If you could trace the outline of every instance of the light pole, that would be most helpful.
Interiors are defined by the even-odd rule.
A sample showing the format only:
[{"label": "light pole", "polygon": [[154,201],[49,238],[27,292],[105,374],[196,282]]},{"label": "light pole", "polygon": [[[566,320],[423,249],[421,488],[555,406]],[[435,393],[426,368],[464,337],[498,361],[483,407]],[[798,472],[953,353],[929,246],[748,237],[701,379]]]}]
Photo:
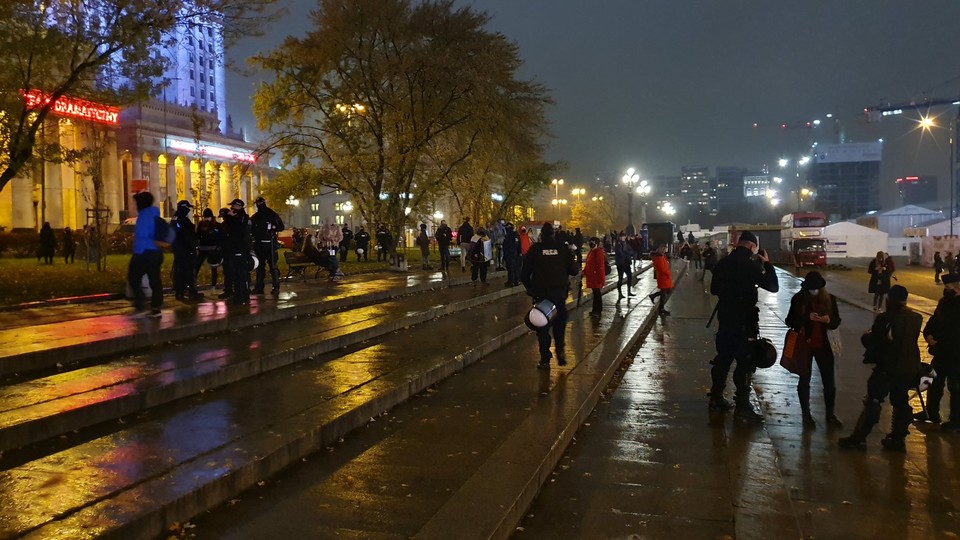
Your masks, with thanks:
[{"label": "light pole", "polygon": [[351,219],[349,224],[351,231],[353,228],[352,217],[353,205],[351,201],[347,201],[341,204],[341,210]]},{"label": "light pole", "polygon": [[631,236],[636,234],[636,229],[633,224],[633,210],[632,206],[633,196],[633,185],[639,182],[639,177],[634,168],[630,167],[622,178],[622,182],[627,186],[628,192],[628,223],[625,230],[626,234]]},{"label": "light pole", "polygon": [[581,196],[585,195],[587,191],[583,188],[574,188],[571,192],[572,195],[576,197],[577,203],[579,204],[581,200]]},{"label": "light pole", "polygon": [[559,205],[557,202],[559,199],[559,189],[564,183],[564,179],[559,179],[555,178],[550,182],[554,187],[555,191],[555,195],[554,204],[557,208],[555,215],[555,220],[559,222]]},{"label": "light pole", "polygon": [[556,214],[557,218],[556,218],[559,223],[560,220],[559,218],[560,214],[560,207],[561,205],[565,205],[568,203],[567,199],[554,199],[553,198],[552,203],[556,208]]},{"label": "light pole", "polygon": [[652,192],[652,187],[647,180],[642,180],[636,188],[635,191],[641,198],[641,207],[640,220],[641,228],[646,221],[647,221],[646,212],[646,198]]},{"label": "light pole", "polygon": [[[800,171],[801,167],[805,167],[810,161],[810,156],[802,156],[796,161],[795,172],[796,181],[795,185],[797,200],[797,212],[801,211],[801,196],[811,195],[812,191],[806,188],[802,187],[801,182]],[[782,158],[777,161],[781,169],[785,168],[789,165],[790,161],[789,159]]]}]

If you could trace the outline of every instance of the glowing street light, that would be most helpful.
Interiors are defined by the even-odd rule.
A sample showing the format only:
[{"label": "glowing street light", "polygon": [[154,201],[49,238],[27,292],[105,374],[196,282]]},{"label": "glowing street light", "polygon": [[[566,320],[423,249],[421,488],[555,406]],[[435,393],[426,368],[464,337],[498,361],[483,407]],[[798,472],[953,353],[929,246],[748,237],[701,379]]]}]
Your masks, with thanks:
[{"label": "glowing street light", "polygon": [[633,222],[633,207],[632,203],[634,190],[633,186],[639,182],[640,178],[633,167],[627,169],[626,174],[622,177],[622,181],[628,190],[628,223],[625,230],[626,234],[631,235],[637,234]]},{"label": "glowing street light", "polygon": [[[559,200],[559,189],[564,183],[564,179],[560,178],[561,179],[555,178],[550,182],[554,186],[555,192],[555,197],[554,201]],[[555,214],[555,220],[559,222],[559,206],[557,206],[557,210]],[[554,203],[555,207],[556,205],[555,201]]]},{"label": "glowing street light", "polygon": [[585,195],[587,191],[583,188],[574,188],[571,192],[571,194],[577,198],[577,201],[579,204],[581,196]]},{"label": "glowing street light", "polygon": [[927,131],[936,126],[934,118],[930,116],[924,116],[920,118],[919,124],[921,128]]}]

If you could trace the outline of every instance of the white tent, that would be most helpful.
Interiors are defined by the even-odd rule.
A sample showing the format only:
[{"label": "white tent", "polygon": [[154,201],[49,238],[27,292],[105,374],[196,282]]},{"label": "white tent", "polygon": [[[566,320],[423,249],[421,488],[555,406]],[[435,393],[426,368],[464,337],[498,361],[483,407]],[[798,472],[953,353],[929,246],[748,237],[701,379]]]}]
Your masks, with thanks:
[{"label": "white tent", "polygon": [[829,240],[826,247],[828,258],[863,257],[874,257],[878,251],[887,251],[888,233],[849,222],[837,222],[824,228],[824,236]]}]

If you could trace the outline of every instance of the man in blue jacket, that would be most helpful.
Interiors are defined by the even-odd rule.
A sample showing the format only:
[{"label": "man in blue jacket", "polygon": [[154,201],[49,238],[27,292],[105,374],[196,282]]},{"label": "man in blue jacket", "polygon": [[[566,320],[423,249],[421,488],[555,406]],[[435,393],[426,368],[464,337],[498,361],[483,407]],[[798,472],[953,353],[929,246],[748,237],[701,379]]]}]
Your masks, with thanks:
[{"label": "man in blue jacket", "polygon": [[128,269],[128,283],[133,295],[134,308],[139,312],[145,310],[145,296],[142,286],[142,278],[146,274],[152,292],[150,317],[160,317],[163,297],[161,278],[161,268],[163,257],[161,246],[157,241],[157,220],[161,220],[158,209],[153,205],[154,199],[152,194],[148,192],[138,192],[133,196],[138,212],[134,233],[133,246],[133,252]]}]

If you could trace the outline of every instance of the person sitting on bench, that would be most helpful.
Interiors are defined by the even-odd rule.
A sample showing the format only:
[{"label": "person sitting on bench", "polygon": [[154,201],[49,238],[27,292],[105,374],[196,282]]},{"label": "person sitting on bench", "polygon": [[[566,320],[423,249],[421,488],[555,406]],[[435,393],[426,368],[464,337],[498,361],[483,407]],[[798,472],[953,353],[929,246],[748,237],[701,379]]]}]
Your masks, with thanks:
[{"label": "person sitting on bench", "polygon": [[339,264],[336,256],[330,256],[327,250],[318,247],[317,230],[317,234],[307,234],[305,237],[302,252],[305,257],[313,263],[327,270],[330,274],[330,279],[335,280],[339,271]]}]

